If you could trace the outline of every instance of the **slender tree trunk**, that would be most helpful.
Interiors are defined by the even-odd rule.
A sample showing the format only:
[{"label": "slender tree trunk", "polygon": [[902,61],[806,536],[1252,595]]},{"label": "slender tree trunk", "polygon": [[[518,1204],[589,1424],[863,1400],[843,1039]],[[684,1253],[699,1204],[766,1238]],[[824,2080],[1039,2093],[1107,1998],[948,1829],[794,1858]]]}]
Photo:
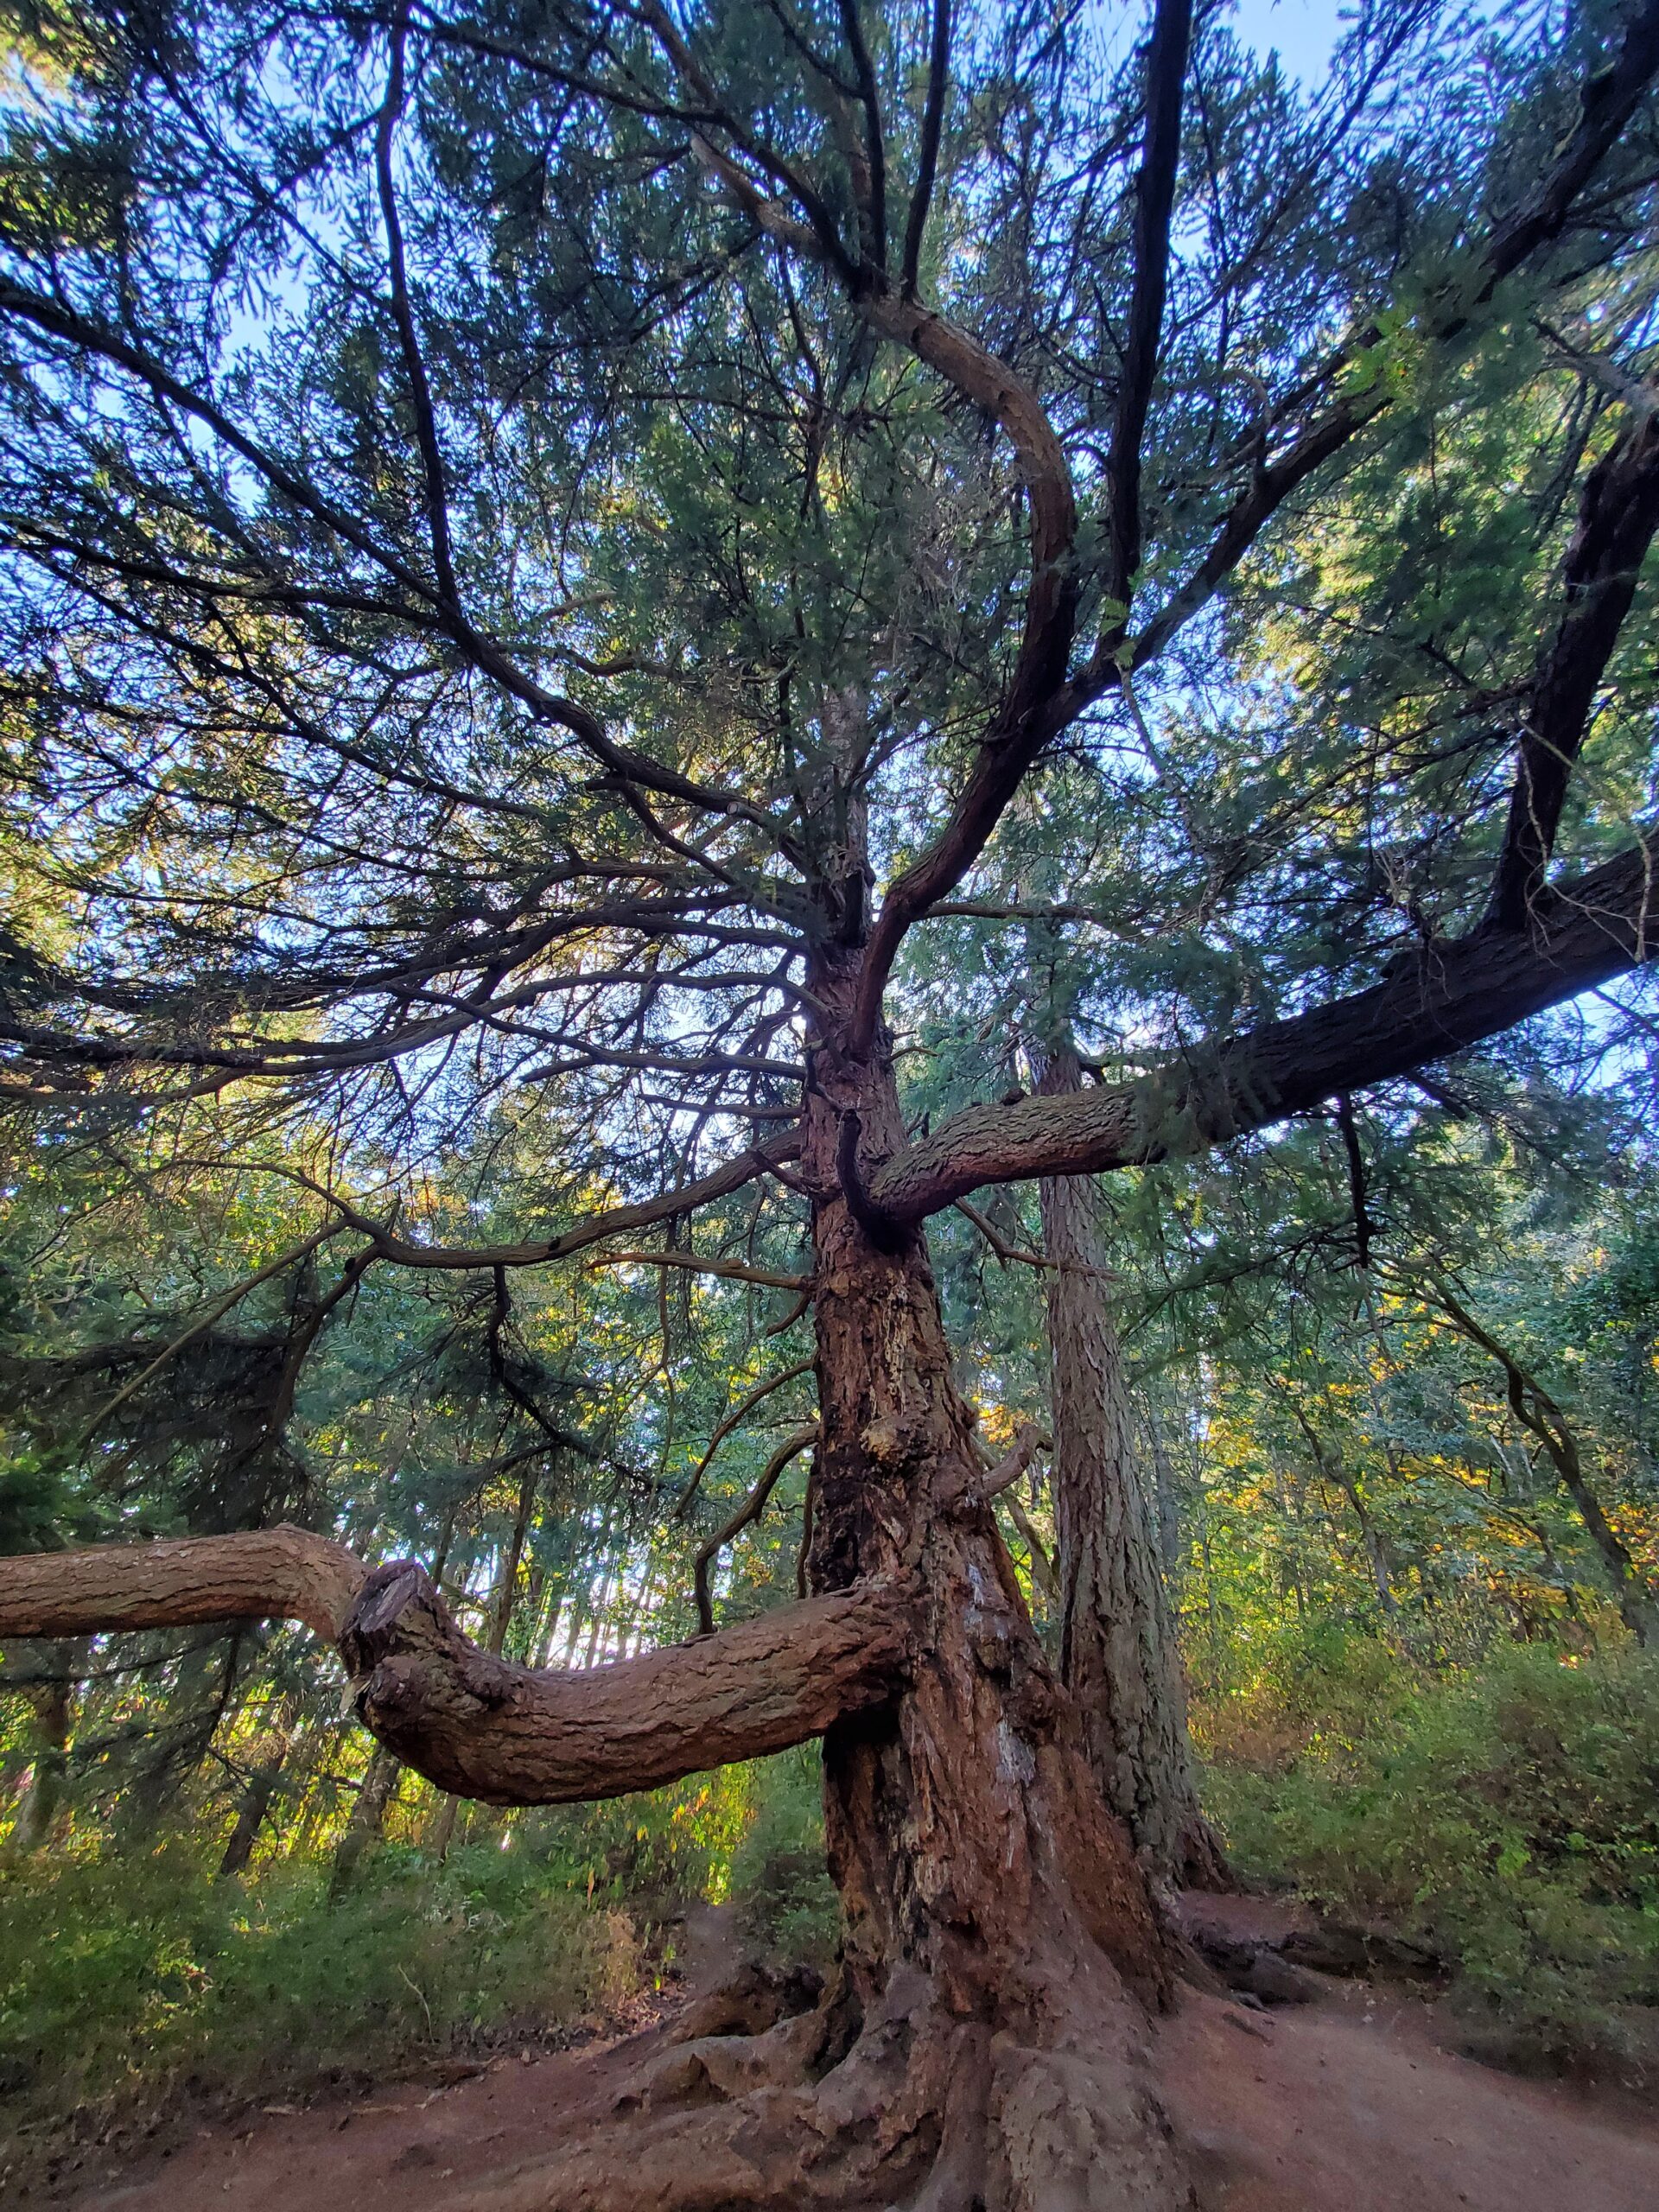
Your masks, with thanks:
[{"label": "slender tree trunk", "polygon": [[1540,1382],[1443,1284],[1436,1284],[1435,1300],[1466,1337],[1492,1356],[1505,1370],[1510,1406],[1518,1422],[1541,1443],[1573,1502],[1600,1560],[1622,1619],[1640,1647],[1659,1650],[1659,1599],[1609,1521],[1600,1500],[1585,1471],[1577,1437],[1561,1408]]},{"label": "slender tree trunk", "polygon": [[385,1813],[404,1772],[402,1762],[383,1745],[378,1745],[371,1757],[356,1802],[336,1853],[330,1884],[330,1895],[338,1896],[351,1885],[367,1852],[382,1839]]},{"label": "slender tree trunk", "polygon": [[453,1843],[462,1801],[454,1794],[446,1794],[438,1807],[428,1829],[422,1838],[423,1847],[438,1864],[444,1863]]},{"label": "slender tree trunk", "polygon": [[[1166,1589],[1154,1503],[1135,1443],[1134,1425],[1107,1289],[1105,1247],[1094,1182],[1082,1177],[1044,1180],[1041,1198],[1046,1256],[1055,1264],[1045,1281],[1050,1354],[1061,1675],[1079,1703],[1091,1767],[1109,1802],[1128,1825],[1139,1853],[1160,1879],[1213,1887],[1227,1878],[1220,1848],[1198,1806],[1188,1739],[1184,1683]],[[1078,1062],[1068,1046],[1052,1054],[1039,1086],[1048,1095],[1079,1088]]]},{"label": "slender tree trunk", "polygon": [[43,1849],[49,1841],[64,1796],[78,1677],[86,1662],[86,1646],[83,1639],[54,1639],[38,1647],[41,1672],[48,1677],[35,1694],[34,1759],[29,1783],[16,1819],[13,1839],[18,1850],[29,1854]]},{"label": "slender tree trunk", "polygon": [[286,1747],[275,1758],[256,1768],[249,1778],[242,1797],[236,1821],[226,1847],[218,1872],[221,1879],[240,1875],[249,1865],[260,1829],[283,1777]]}]

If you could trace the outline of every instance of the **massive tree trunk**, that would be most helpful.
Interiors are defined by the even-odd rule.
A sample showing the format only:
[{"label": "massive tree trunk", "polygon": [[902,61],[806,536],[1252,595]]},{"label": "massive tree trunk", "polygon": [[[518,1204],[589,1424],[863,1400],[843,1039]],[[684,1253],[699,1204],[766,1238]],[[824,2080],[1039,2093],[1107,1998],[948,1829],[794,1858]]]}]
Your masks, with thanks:
[{"label": "massive tree trunk", "polygon": [[[1180,1661],[1165,1586],[1154,1497],[1141,1466],[1110,1304],[1097,1191],[1090,1178],[1046,1179],[1039,1187],[1046,1255],[1054,1263],[1046,1283],[1050,1353],[1061,1674],[1078,1704],[1090,1764],[1107,1801],[1124,1821],[1146,1865],[1162,1880],[1215,1887],[1226,1880],[1223,1854],[1198,1806],[1192,1765]],[[1074,1091],[1081,1085],[1077,1059],[1068,1044],[1052,1052],[1039,1087],[1046,1096]]]},{"label": "massive tree trunk", "polygon": [[864,2031],[856,2050],[870,2075],[871,2114],[893,2171],[869,2176],[897,2196],[933,2166],[919,2203],[1038,2207],[1173,2205],[1184,2196],[1135,2058],[1138,2019],[1123,1980],[1156,1998],[1166,1973],[1144,1881],[1090,1777],[1075,1708],[1045,1662],[987,1500],[970,1412],[956,1389],[926,1246],[918,1232],[887,1230],[862,1195],[869,1174],[905,1141],[885,1039],[864,1058],[845,1045],[856,965],[826,953],[810,981],[822,1025],[812,1040],[801,1172],[812,1196],[821,1421],[809,1582],[818,1593],[916,1577],[921,1618],[911,1678],[895,1700],[837,1719],[824,1737],[825,1800],[830,1862],[848,1917],[843,1971]]}]

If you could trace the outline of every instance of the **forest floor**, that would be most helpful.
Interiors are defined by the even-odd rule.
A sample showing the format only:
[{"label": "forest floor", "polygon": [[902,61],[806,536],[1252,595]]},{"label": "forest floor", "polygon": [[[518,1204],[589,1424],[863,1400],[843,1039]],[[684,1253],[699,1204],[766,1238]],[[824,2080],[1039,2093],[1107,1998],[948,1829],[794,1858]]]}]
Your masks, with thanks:
[{"label": "forest floor", "polygon": [[[1154,2031],[1155,2069],[1204,2212],[1648,2212],[1659,2204],[1659,2118],[1628,2091],[1520,2079],[1447,2050],[1433,2003],[1394,1987],[1313,1975],[1312,2002],[1263,2013],[1230,1999],[1185,1990],[1178,2011]],[[656,2024],[576,2050],[499,2056],[454,2080],[455,2066],[337,2102],[265,2108],[60,2182],[48,2200],[85,2212],[207,2212],[232,2199],[239,2212],[294,2212],[294,2207],[349,2204],[353,2212],[423,2212],[450,2197],[457,2182],[543,2156],[571,2124],[602,2113],[667,2030]],[[707,1913],[687,1962],[692,1987],[714,1977],[728,1939],[722,1916]],[[1233,1917],[1240,1935],[1269,1934],[1276,1906],[1245,1898],[1203,1904]]]}]

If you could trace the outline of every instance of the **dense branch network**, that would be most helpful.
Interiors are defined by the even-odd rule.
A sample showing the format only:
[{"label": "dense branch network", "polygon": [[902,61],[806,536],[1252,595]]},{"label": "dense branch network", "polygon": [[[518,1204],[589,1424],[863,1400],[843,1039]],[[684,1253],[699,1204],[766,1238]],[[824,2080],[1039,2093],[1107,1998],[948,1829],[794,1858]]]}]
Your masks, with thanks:
[{"label": "dense branch network", "polygon": [[[1203,887],[1175,913],[1138,894],[1129,842],[1103,894],[1049,901],[1057,930],[1107,917],[1143,957],[1171,936],[1211,953],[1243,886],[1292,906],[1279,855],[1222,851],[1160,754],[1136,683],[1177,718],[1219,688],[1255,696],[1225,635],[1228,609],[1269,589],[1312,509],[1503,331],[1508,288],[1532,284],[1577,313],[1585,268],[1635,285],[1659,0],[1641,0],[1584,73],[1523,193],[1465,192],[1413,236],[1428,276],[1380,243],[1364,137],[1414,34],[1405,15],[1329,106],[1293,129],[1202,10],[1157,0],[1147,42],[1100,97],[1048,40],[987,60],[941,4],[875,35],[849,0],[830,54],[785,10],[766,14],[772,97],[750,96],[711,19],[645,4],[552,10],[535,29],[408,3],[373,23],[307,13],[293,44],[319,124],[313,177],[271,113],[265,62],[231,27],[215,53],[238,98],[174,99],[165,76],[136,66],[166,140],[143,254],[130,260],[20,230],[0,274],[16,452],[0,485],[20,791],[54,826],[27,864],[48,924],[0,938],[6,1099],[71,1124],[214,1135],[235,1172],[284,1179],[362,1241],[336,1300],[371,1266],[496,1276],[618,1243],[614,1263],[800,1295],[843,1294],[773,1255],[678,1244],[681,1224],[756,1186],[798,1223],[840,1202],[883,1260],[905,1260],[918,1224],[985,1185],[1103,1171],[1211,1146],[1472,1047],[1651,957],[1652,834],[1597,816],[1569,872],[1551,878],[1659,527],[1659,422],[1645,378],[1579,373],[1559,502],[1578,503],[1570,544],[1543,527],[1529,588],[1548,614],[1529,668],[1459,701],[1478,737],[1399,767],[1373,750],[1329,775],[1384,846],[1391,807],[1430,812],[1446,927],[1412,921],[1357,874],[1248,1013],[1186,1023],[1179,978],[1141,993],[1128,1020],[1152,1040],[1080,1092],[968,1107],[906,1143],[838,1102],[835,1159],[802,1163],[830,1084],[888,1058],[907,943],[952,917],[1024,932],[1040,903],[995,874],[1041,814],[1043,768],[1076,768],[1103,820],[1056,833],[1050,874],[1134,817],[1151,874]],[[275,1580],[195,1594],[195,1554],[150,1546],[143,1600],[62,1557],[0,1569],[0,1632],[46,1633],[291,1610],[340,1640],[380,1738],[454,1790],[596,1795],[794,1740],[890,1694],[903,1646],[890,1594],[842,1592],[585,1686],[528,1676],[464,1645],[416,1569],[383,1568],[338,1615],[350,1568],[288,1537]],[[553,1230],[454,1238],[410,1224],[404,1163],[512,1137],[538,1114]],[[1230,101],[1281,148],[1255,210],[1229,176],[1211,138]],[[108,114],[63,141],[126,210]],[[1053,94],[1016,159],[1007,81]],[[272,273],[287,253],[314,282],[303,321]],[[1148,759],[1113,783],[1102,765],[1124,727]],[[958,242],[994,207],[1007,217],[977,258]],[[1504,115],[1468,167],[1503,168]],[[207,247],[188,233],[207,175]]]}]

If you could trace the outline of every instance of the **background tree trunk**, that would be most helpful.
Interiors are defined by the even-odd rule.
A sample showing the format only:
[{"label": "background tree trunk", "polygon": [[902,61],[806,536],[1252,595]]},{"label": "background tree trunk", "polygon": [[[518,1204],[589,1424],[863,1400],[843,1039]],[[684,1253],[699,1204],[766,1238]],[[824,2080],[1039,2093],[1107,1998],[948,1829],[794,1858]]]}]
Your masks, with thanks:
[{"label": "background tree trunk", "polygon": [[383,1836],[385,1813],[404,1772],[403,1762],[384,1745],[377,1745],[369,1763],[356,1802],[336,1853],[330,1883],[330,1895],[339,1895],[350,1886],[366,1853]]},{"label": "background tree trunk", "polygon": [[17,1849],[29,1854],[43,1849],[49,1840],[64,1795],[78,1676],[87,1658],[84,1639],[55,1639],[39,1645],[41,1671],[47,1678],[35,1691],[33,1765],[29,1783],[18,1814],[13,1834]]},{"label": "background tree trunk", "polygon": [[[1078,1703],[1090,1764],[1107,1801],[1125,1822],[1143,1859],[1163,1879],[1207,1888],[1224,1885],[1227,1876],[1219,1845],[1199,1808],[1192,1770],[1180,1660],[1166,1590],[1154,1498],[1135,1447],[1133,1420],[1112,1314],[1098,1191],[1091,1178],[1045,1179],[1039,1191],[1046,1255],[1055,1265],[1045,1280],[1050,1356],[1061,1675]],[[1077,1057],[1068,1043],[1050,1054],[1039,1088],[1047,1096],[1081,1088]]]},{"label": "background tree trunk", "polygon": [[274,1758],[255,1769],[248,1781],[218,1871],[220,1879],[242,1874],[249,1865],[260,1829],[283,1777],[286,1747]]}]

